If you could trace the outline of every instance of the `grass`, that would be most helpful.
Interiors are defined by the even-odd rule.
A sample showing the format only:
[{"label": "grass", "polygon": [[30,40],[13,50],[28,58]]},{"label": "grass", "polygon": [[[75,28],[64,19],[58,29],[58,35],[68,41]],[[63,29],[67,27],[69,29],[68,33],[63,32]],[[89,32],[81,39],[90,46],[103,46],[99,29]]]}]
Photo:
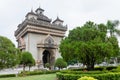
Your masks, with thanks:
[{"label": "grass", "polygon": [[16,77],[4,78],[0,78],[0,80],[56,80],[55,77],[56,79],[56,74],[46,74],[42,75],[36,75],[32,76],[20,77]]}]

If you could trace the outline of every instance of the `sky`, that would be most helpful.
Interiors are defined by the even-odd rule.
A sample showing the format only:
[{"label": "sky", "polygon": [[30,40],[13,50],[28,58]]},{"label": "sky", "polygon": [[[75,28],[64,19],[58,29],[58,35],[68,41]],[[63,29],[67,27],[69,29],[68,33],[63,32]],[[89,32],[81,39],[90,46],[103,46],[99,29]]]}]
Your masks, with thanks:
[{"label": "sky", "polygon": [[16,45],[17,45],[16,40],[14,34],[14,33],[17,28],[18,24],[19,24],[25,19],[25,15],[32,10],[35,11],[39,6],[46,11],[44,11],[44,14],[47,16],[53,20],[51,21],[55,20],[58,15],[60,19],[64,20],[64,25],[66,25],[67,23],[68,29],[67,34],[69,30],[71,30],[76,27],[84,25],[87,21],[92,21],[98,24],[101,23],[102,23],[106,24],[107,20],[120,20],[120,0],[0,0],[0,35],[8,38]]}]

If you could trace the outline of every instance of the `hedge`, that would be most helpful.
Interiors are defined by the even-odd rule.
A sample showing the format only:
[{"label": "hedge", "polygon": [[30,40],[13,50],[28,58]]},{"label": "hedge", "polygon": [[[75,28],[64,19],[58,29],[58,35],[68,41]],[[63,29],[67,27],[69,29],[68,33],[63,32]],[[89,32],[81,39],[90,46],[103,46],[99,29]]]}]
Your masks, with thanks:
[{"label": "hedge", "polygon": [[[91,71],[98,71],[109,70],[107,71],[114,69],[118,68],[116,67],[118,66],[106,66],[108,67],[103,66],[101,67],[95,67],[94,70]],[[70,69],[68,70],[77,71],[83,71],[88,69],[86,68],[81,68],[79,69]]]},{"label": "hedge", "polygon": [[57,71],[43,71],[37,70],[39,71],[24,71],[18,74],[18,76],[27,76],[36,75],[45,74],[49,74],[59,72]]},{"label": "hedge", "polygon": [[80,78],[84,76],[93,77],[99,80],[120,80],[120,72],[116,73],[108,72],[110,73],[97,74],[69,74],[61,73],[57,73],[57,76],[58,80],[78,80],[76,79]]},{"label": "hedge", "polygon": [[0,78],[13,77],[14,77],[21,76],[19,77],[23,76],[27,76],[36,75],[45,74],[49,74],[59,72],[57,70],[55,71],[56,70],[52,71],[43,71],[37,70],[39,71],[22,71],[21,73],[17,74],[8,74],[0,75]]},{"label": "hedge", "polygon": [[16,74],[3,74],[5,75],[0,75],[0,78],[12,77],[16,77]]},{"label": "hedge", "polygon": [[64,70],[59,72],[63,73],[72,74],[70,73],[74,74],[97,74],[108,73],[110,71],[72,71],[68,70]]}]

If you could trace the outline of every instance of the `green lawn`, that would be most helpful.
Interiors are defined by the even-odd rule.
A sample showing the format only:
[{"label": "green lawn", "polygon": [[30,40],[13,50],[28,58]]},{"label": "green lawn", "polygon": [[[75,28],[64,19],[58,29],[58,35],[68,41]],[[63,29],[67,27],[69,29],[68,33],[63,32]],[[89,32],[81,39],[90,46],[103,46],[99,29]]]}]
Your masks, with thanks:
[{"label": "green lawn", "polygon": [[0,78],[0,80],[56,80],[56,74],[46,74],[42,75],[36,75],[32,76],[20,77],[16,77],[4,78]]}]

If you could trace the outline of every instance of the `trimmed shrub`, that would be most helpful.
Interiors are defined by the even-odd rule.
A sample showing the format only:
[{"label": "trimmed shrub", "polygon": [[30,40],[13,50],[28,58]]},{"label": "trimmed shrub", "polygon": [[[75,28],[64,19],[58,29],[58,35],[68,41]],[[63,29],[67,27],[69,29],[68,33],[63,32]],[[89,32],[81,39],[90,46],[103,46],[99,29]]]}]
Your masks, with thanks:
[{"label": "trimmed shrub", "polygon": [[117,69],[117,66],[110,66],[106,67],[106,71],[107,69],[108,71],[113,69]]},{"label": "trimmed shrub", "polygon": [[49,74],[59,72],[57,71],[42,71],[38,70],[40,71],[25,71],[21,72],[18,76],[21,76],[19,77],[23,76],[27,76],[36,75],[45,74]]},{"label": "trimmed shrub", "polygon": [[[93,71],[100,71],[109,70],[107,71],[114,69],[118,68],[116,67],[118,66],[106,66],[108,67],[102,66],[104,67],[95,67]],[[83,71],[88,69],[84,68],[81,68],[79,69],[70,69],[68,70],[77,71]]]},{"label": "trimmed shrub", "polygon": [[50,63],[46,63],[45,66],[46,67],[50,69]]},{"label": "trimmed shrub", "polygon": [[95,78],[99,80],[120,80],[120,72],[115,73],[109,72],[108,73],[96,74],[74,74],[70,73],[72,74],[62,73],[57,73],[57,78],[60,80],[77,80],[77,79],[82,77],[85,76],[90,76]]},{"label": "trimmed shrub", "polygon": [[69,74],[72,74],[70,73],[75,74],[99,74],[108,73],[108,71],[73,71],[67,70],[63,70],[59,72]]},{"label": "trimmed shrub", "polygon": [[87,68],[80,68],[76,69],[72,68],[69,68],[69,70],[74,71],[82,71],[86,69]]},{"label": "trimmed shrub", "polygon": [[117,67],[117,68],[110,70],[112,72],[120,72],[120,66]]},{"label": "trimmed shrub", "polygon": [[102,71],[107,68],[105,67],[96,67],[95,66],[94,71]]},{"label": "trimmed shrub", "polygon": [[4,78],[11,77],[16,77],[16,74],[7,74],[5,75],[0,75],[0,78]]},{"label": "trimmed shrub", "polygon": [[89,77],[85,76],[78,79],[79,80],[98,80],[93,78],[94,77]]}]

